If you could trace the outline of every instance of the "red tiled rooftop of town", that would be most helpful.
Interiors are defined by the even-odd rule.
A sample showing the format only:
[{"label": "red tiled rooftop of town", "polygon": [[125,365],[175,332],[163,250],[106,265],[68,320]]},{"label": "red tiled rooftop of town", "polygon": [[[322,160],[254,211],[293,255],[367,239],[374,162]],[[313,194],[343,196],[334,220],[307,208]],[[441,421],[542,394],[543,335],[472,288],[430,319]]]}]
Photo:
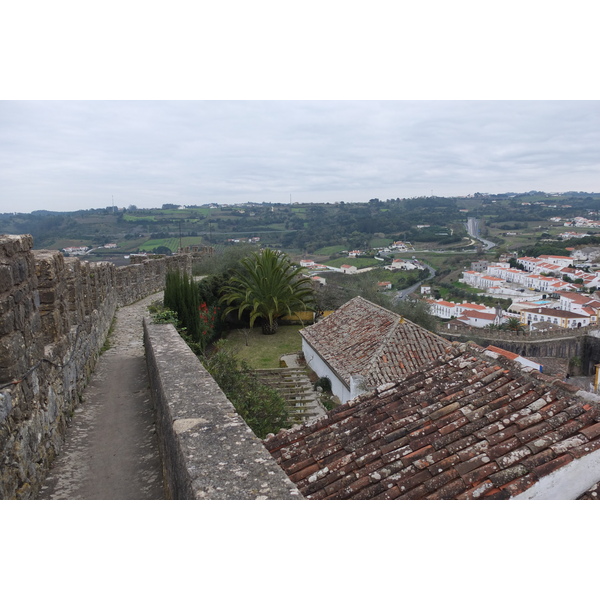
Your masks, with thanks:
[{"label": "red tiled rooftop of town", "polygon": [[489,313],[485,313],[480,311],[470,310],[465,310],[460,318],[464,319],[469,318],[474,318],[492,321],[496,319],[496,315]]},{"label": "red tiled rooftop of town", "polygon": [[[600,450],[600,407],[577,388],[540,374],[524,372],[517,364],[502,357],[495,359],[485,355],[482,348],[472,345],[451,345],[439,359],[395,382],[390,382],[331,411],[316,421],[271,435],[263,443],[305,497],[312,499],[508,499],[540,489],[539,483],[571,463]],[[589,480],[593,473],[578,481],[570,489],[574,497],[585,495],[600,479]]]},{"label": "red tiled rooftop of town", "polygon": [[581,318],[583,315],[576,313],[559,309],[548,308],[542,307],[534,308],[527,309],[523,312],[541,314],[547,316],[575,319],[573,318]]}]

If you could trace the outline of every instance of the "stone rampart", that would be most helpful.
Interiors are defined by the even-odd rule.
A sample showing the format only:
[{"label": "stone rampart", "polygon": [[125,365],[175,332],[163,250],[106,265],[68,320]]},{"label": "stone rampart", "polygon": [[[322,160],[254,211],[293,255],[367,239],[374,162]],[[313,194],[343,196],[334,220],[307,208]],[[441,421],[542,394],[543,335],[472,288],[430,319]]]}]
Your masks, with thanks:
[{"label": "stone rampart", "polygon": [[598,332],[598,326],[594,325],[577,328],[569,328],[535,331],[521,331],[517,332],[504,330],[493,330],[485,328],[468,327],[452,325],[452,321],[439,328],[438,334],[449,337],[462,337],[475,336],[484,337],[485,339],[501,341],[512,341],[517,337],[530,341],[539,341],[552,340],[562,338],[567,338],[582,337],[588,335],[593,335]]},{"label": "stone rampart", "polygon": [[439,334],[451,341],[465,342],[472,341],[481,346],[493,345],[528,358],[552,358],[569,359],[578,358],[581,362],[581,374],[585,376],[595,375],[595,364],[600,363],[600,331],[596,326],[576,329],[558,330],[550,332],[487,332],[481,329],[451,331],[441,330]]},{"label": "stone rampart", "polygon": [[34,498],[51,463],[61,446],[66,428],[96,362],[109,330],[117,307],[129,304],[163,288],[166,272],[171,269],[184,269],[191,273],[191,256],[180,255],[118,268],[111,263],[92,263],[64,257],[59,251],[34,250],[31,236],[1,235],[0,240],[0,498]]},{"label": "stone rampart", "polygon": [[162,461],[166,494],[168,499],[302,499],[300,493],[245,422],[235,411],[233,406],[172,325],[156,325],[146,319],[144,323],[145,348],[152,395],[156,413],[158,438]]}]

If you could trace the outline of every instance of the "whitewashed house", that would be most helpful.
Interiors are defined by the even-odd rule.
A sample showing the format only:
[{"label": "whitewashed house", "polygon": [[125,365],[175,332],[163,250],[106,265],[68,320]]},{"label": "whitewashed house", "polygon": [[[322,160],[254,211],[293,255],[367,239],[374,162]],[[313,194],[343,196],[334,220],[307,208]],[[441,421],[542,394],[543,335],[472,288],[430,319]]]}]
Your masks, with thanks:
[{"label": "whitewashed house", "polygon": [[355,274],[358,270],[356,266],[344,264],[345,265],[341,265],[340,270],[342,273],[349,274]]},{"label": "whitewashed house", "polygon": [[520,313],[522,323],[528,325],[539,323],[551,323],[562,328],[576,328],[585,327],[590,325],[590,319],[589,315],[584,315],[573,312],[550,308],[524,309]]},{"label": "whitewashed house", "polygon": [[330,378],[333,392],[343,404],[367,390],[418,371],[422,366],[441,355],[451,344],[446,340],[422,328],[397,314],[359,297],[355,297],[331,314],[314,324],[301,330],[302,349],[307,364],[318,376]]}]

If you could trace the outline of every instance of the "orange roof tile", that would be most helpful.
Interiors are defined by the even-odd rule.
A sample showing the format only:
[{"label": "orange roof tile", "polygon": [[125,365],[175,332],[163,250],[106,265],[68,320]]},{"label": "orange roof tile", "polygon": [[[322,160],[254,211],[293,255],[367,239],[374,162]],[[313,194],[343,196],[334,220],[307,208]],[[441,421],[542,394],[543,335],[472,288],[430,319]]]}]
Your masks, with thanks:
[{"label": "orange roof tile", "polygon": [[512,360],[514,360],[520,356],[520,355],[514,353],[492,345],[488,345],[486,349],[498,354],[500,354]]},{"label": "orange roof tile", "polygon": [[449,346],[450,342],[418,326],[397,314],[360,297],[354,298],[322,320],[300,331],[301,336],[328,364],[349,387],[351,375],[362,375],[368,385],[376,386],[419,369],[422,364],[434,359]]}]

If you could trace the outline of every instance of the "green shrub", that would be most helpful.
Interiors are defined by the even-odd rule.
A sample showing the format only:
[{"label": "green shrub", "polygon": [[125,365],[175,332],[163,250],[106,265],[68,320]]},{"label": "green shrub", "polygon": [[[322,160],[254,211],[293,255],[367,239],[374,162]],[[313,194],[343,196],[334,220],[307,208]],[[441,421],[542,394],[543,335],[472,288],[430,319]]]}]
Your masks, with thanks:
[{"label": "green shrub", "polygon": [[156,324],[162,324],[171,323],[178,327],[178,316],[176,312],[169,309],[163,309],[152,312],[152,322]]},{"label": "green shrub", "polygon": [[214,379],[240,415],[252,430],[258,438],[264,439],[268,433],[276,433],[279,429],[289,427],[287,404],[278,392],[260,382],[250,367],[243,361],[238,360],[232,351],[227,346],[227,342],[223,340],[216,344],[216,351],[209,356],[201,358],[203,365]]}]

